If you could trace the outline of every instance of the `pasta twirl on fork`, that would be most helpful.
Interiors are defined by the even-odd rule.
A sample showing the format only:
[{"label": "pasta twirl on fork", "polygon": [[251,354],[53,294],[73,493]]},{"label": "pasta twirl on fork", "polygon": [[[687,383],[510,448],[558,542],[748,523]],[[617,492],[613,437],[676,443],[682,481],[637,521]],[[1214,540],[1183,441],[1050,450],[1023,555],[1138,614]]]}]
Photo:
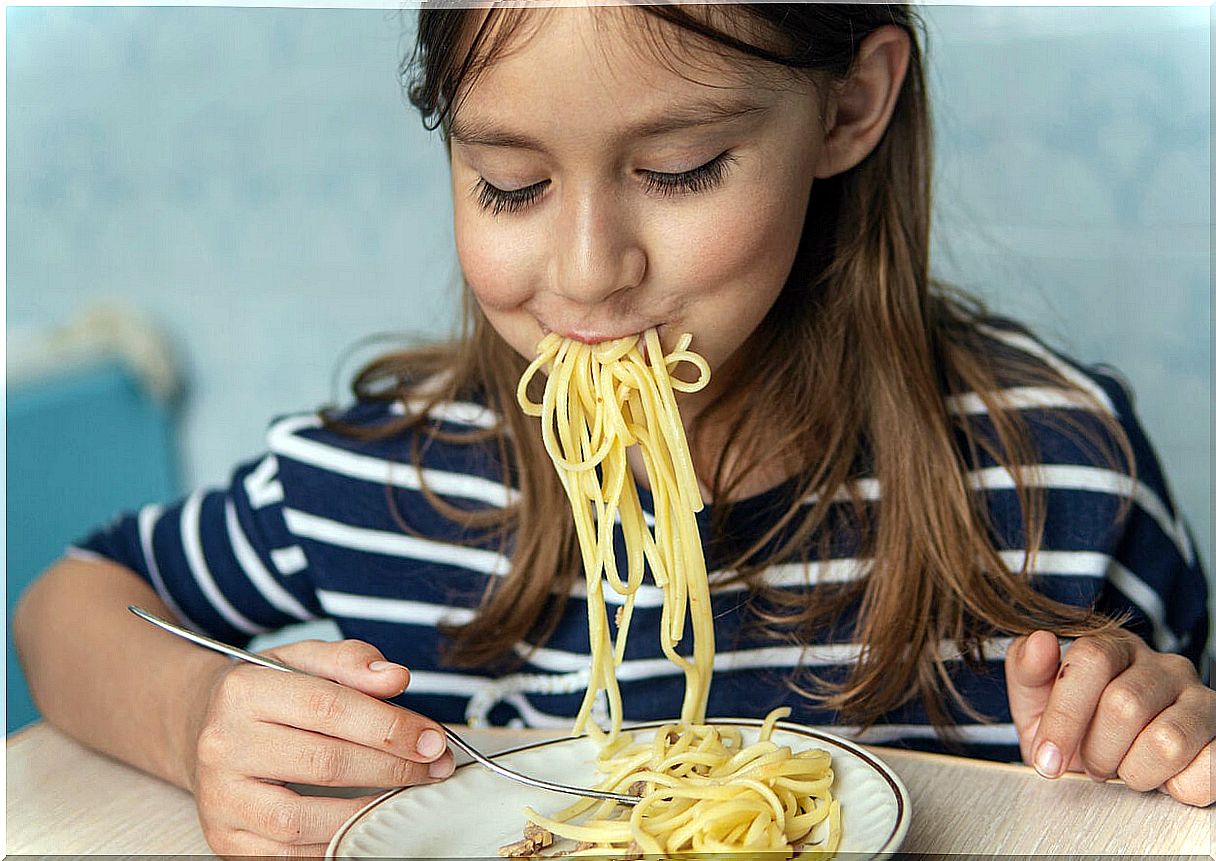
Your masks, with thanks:
[{"label": "pasta twirl on fork", "polygon": [[[672,352],[664,354],[655,329],[643,335],[590,345],[549,334],[538,344],[538,355],[520,379],[517,395],[524,412],[541,419],[542,436],[570,502],[586,576],[591,661],[586,694],[575,722],[573,733],[588,732],[599,744],[600,788],[641,796],[633,808],[586,798],[548,818],[528,807],[524,811],[532,826],[577,842],[576,851],[612,849],[635,853],[730,851],[802,851],[799,857],[831,855],[841,835],[839,803],[833,799],[830,754],[819,749],[796,753],[770,740],[775,722],[791,713],[784,707],[767,715],[756,742],[745,746],[739,728],[704,723],[713,666],[714,640],[708,581],[695,515],[703,506],[674,392],[696,392],[708,384],[710,372],[704,358],[689,350],[691,335],[681,336]],[[679,723],[661,728],[651,741],[634,742],[630,733],[621,733],[622,707],[615,667],[622,661],[636,594],[648,565],[663,596],[660,636],[663,653],[685,673],[685,693]],[[625,451],[638,445],[654,501],[654,532],[647,525]],[[624,597],[613,641],[601,582]],[[592,707],[602,690],[608,701],[610,724],[606,733],[592,718]],[[549,373],[540,404],[526,394],[532,379],[548,365]],[[691,363],[699,372],[695,381],[685,382],[670,373],[680,363]],[[619,519],[625,550],[623,578],[612,540]],[[691,656],[676,652],[687,628],[691,628]],[[543,844],[524,840],[519,851],[530,855]]]}]

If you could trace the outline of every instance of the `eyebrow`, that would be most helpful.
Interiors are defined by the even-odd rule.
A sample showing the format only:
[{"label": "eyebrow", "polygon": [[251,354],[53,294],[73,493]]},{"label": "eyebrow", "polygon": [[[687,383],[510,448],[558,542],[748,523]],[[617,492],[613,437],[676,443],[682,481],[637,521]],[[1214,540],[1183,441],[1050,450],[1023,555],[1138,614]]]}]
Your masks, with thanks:
[{"label": "eyebrow", "polygon": [[[641,122],[625,129],[620,133],[620,138],[649,138],[684,129],[724,123],[746,116],[766,112],[768,107],[745,100],[721,101],[706,98],[673,106],[661,115]],[[449,131],[450,138],[464,145],[522,149],[545,153],[546,149],[542,143],[525,134],[497,126],[493,122],[457,116],[452,119]]]}]

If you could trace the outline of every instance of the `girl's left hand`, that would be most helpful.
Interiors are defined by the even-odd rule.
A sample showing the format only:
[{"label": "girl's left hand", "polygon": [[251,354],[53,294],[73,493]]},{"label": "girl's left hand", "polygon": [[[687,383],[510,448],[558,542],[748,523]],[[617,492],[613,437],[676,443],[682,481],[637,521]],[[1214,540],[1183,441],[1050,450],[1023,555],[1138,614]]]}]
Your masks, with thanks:
[{"label": "girl's left hand", "polygon": [[1216,693],[1201,682],[1191,662],[1179,655],[1158,653],[1139,640],[1113,641],[1092,637],[1078,638],[1069,648],[1061,665],[1059,642],[1051,632],[1040,631],[1013,641],[1005,660],[1008,698],[1024,761],[1046,777],[1058,777],[1064,770],[1083,771],[1098,781],[1118,777],[1137,791],[1158,789],[1187,804],[1205,806],[1214,802],[1213,771],[1216,761],[1213,750],[1216,733]]}]

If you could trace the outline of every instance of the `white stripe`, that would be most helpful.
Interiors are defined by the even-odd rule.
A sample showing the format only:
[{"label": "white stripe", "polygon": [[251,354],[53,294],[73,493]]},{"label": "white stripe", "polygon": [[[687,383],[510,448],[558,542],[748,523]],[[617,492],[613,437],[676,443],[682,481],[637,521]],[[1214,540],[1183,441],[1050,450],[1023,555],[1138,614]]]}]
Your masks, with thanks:
[{"label": "white stripe", "polygon": [[[836,503],[851,502],[850,489],[857,494],[863,502],[873,502],[881,500],[881,490],[879,480],[874,477],[857,479],[842,486],[836,491],[832,501]],[[822,498],[818,492],[813,492],[805,497],[802,504],[808,506],[816,504]]]},{"label": "white stripe", "polygon": [[1180,644],[1178,639],[1166,624],[1166,610],[1161,598],[1158,594],[1134,573],[1112,559],[1107,574],[1109,582],[1141,609],[1152,624],[1155,649],[1164,652],[1176,652]]},{"label": "white stripe", "polygon": [[[571,716],[547,713],[533,706],[523,694],[547,695],[579,692],[586,685],[586,671],[560,676],[540,676],[533,674],[515,674],[496,679],[430,672],[411,673],[410,691],[416,693],[468,696],[470,700],[466,710],[466,720],[476,723],[483,720],[496,703],[503,701],[515,707],[528,727],[569,728],[574,720]],[[939,737],[933,727],[926,724],[884,724],[873,726],[864,731],[859,726],[841,725],[828,725],[821,727],[824,731],[866,743],[881,743],[913,738],[934,739]],[[1016,728],[1012,723],[966,724],[953,727],[954,736],[962,743],[1015,746],[1019,743]],[[626,729],[636,725],[638,721],[627,721],[623,724]]]},{"label": "white stripe", "polygon": [[534,728],[571,729],[573,724],[573,718],[569,716],[549,714],[538,709],[530,703],[522,692],[512,692],[501,699],[516,708],[522,718],[524,726]]},{"label": "white stripe", "polygon": [[[418,624],[435,625],[441,618],[452,624],[465,624],[475,616],[475,610],[416,601],[318,590],[326,610],[334,615]],[[794,587],[851,581],[865,575],[870,567],[870,561],[848,558],[807,564],[793,563],[772,566],[764,572],[764,582],[771,587]],[[1036,573],[1042,576],[1061,575],[1103,577],[1110,558],[1104,554],[1066,551],[1044,551],[1039,553]],[[637,608],[656,609],[662,606],[662,589],[646,583],[638,589],[635,602]],[[1013,571],[1020,570],[1024,555],[1022,551],[1006,551],[1001,554],[1003,562]],[[856,648],[850,645],[847,650],[834,658],[831,652],[820,653],[825,663],[856,659]],[[601,589],[608,604],[623,605],[626,600],[601,580]],[[578,579],[569,594],[575,600],[586,600],[586,579]],[[714,594],[745,590],[747,586],[742,581],[714,588]],[[573,661],[568,661],[546,669],[574,670]],[[726,575],[727,571],[710,573],[711,582]],[[292,523],[301,513],[288,510]],[[788,659],[777,662],[789,664]]]},{"label": "white stripe", "polygon": [[[1062,575],[1067,576],[1081,576],[1095,578],[1104,578],[1112,557],[1103,553],[1087,551],[1040,551],[1036,557],[1036,564],[1032,574],[1040,576]],[[1016,573],[1021,571],[1024,564],[1026,555],[1024,550],[1011,550],[999,552],[1002,561],[1010,572]]]},{"label": "white stripe", "polygon": [[336,546],[388,555],[429,561],[456,566],[492,575],[505,575],[509,570],[511,562],[502,554],[482,549],[445,543],[404,534],[352,526],[289,508],[284,510],[286,524],[294,534]]},{"label": "white stripe", "polygon": [[[865,743],[881,743],[910,738],[940,738],[931,725],[917,724],[882,724],[873,726],[864,732],[858,726],[823,726],[824,731]],[[955,737],[961,741],[976,744],[995,745],[999,744],[1016,746],[1019,742],[1016,726],[1010,722],[989,724],[967,724],[953,727]]]},{"label": "white stripe", "polygon": [[283,487],[277,479],[278,465],[274,455],[267,455],[246,477],[244,481],[245,491],[253,508],[259,508],[282,501],[284,497]]},{"label": "white stripe", "polygon": [[236,558],[252,584],[268,603],[282,612],[300,621],[307,621],[317,618],[276,581],[259,559],[240,526],[232,500],[228,498],[225,502],[225,520],[229,538]]},{"label": "white stripe", "polygon": [[270,554],[272,562],[282,576],[290,576],[304,570],[308,567],[308,561],[302,549],[297,545],[291,545],[286,547],[271,549]]},{"label": "white stripe", "polygon": [[[773,667],[823,666],[855,662],[858,658],[863,644],[857,643],[836,643],[806,646],[777,646],[716,653],[714,664],[714,672]],[[522,644],[517,644],[516,650],[519,655],[529,654],[528,662],[538,668],[555,672],[573,672],[587,667],[590,655],[542,647],[530,651]],[[634,681],[679,674],[684,672],[665,657],[625,660],[616,669],[617,678],[622,681]],[[1011,642],[1011,638],[989,638],[982,643],[984,657],[989,660],[1003,657]],[[938,645],[943,660],[957,660],[961,657],[958,647],[953,641],[944,641]]]},{"label": "white stripe", "polygon": [[[875,725],[863,730],[860,726],[832,724],[815,727],[825,732],[865,743],[887,743],[903,739],[939,739],[932,725],[924,724],[887,724]],[[1015,725],[1011,723],[965,724],[952,727],[954,737],[962,742],[972,744],[1017,746],[1019,741]],[[528,727],[541,728],[571,728],[574,717],[547,713],[537,708],[528,701],[523,690],[514,689],[501,696],[501,700],[515,707]],[[637,721],[625,721],[622,726],[627,730],[643,722]],[[411,691],[415,687],[411,681]]]},{"label": "white stripe", "polygon": [[[500,421],[499,417],[483,405],[465,401],[442,401],[434,404],[426,413],[430,418],[448,423],[479,427],[486,429],[494,429],[499,427]],[[416,413],[422,411],[428,403],[423,399],[414,399],[409,402],[410,410]],[[389,406],[389,412],[395,415],[405,415],[405,409],[401,401],[393,401]]]},{"label": "white stripe", "polygon": [[475,614],[473,610],[410,600],[360,595],[318,589],[317,595],[324,609],[332,616],[397,623],[435,626],[441,624],[464,624],[472,620]]},{"label": "white stripe", "polygon": [[[1181,516],[1172,517],[1159,496],[1150,488],[1125,474],[1098,467],[1066,464],[1032,464],[1022,470],[1023,478],[1027,486],[1047,489],[1096,491],[1125,497],[1131,496],[1144,512],[1154,519],[1165,534],[1170,537],[1188,565],[1194,565],[1194,551]],[[1011,490],[1016,487],[1012,475],[1005,467],[997,466],[967,472],[968,483],[973,489],[992,490]],[[881,499],[881,489],[877,478],[858,479],[851,484],[863,501],[873,502]],[[849,501],[848,489],[842,486],[833,497],[835,502]],[[819,494],[809,494],[804,503],[810,505],[818,501]]]},{"label": "white stripe", "polygon": [[[851,582],[865,575],[870,567],[869,561],[852,558],[843,558],[821,562],[776,564],[765,569],[761,577],[765,584],[777,588],[788,588],[829,583]],[[654,585],[642,584],[635,593],[635,608],[660,608],[663,602],[663,590]],[[749,586],[742,580],[719,586],[715,584],[733,574],[729,568],[708,573],[709,582],[715,593],[727,593],[746,590]],[[607,604],[624,605],[627,599],[601,579],[601,590]],[[577,578],[570,591],[571,597],[582,600],[587,598],[586,578]]]},{"label": "white stripe", "polygon": [[64,550],[63,557],[88,562],[109,562],[113,561],[102,555],[91,550],[73,545],[70,545]]},{"label": "white stripe", "polygon": [[1010,346],[1034,356],[1042,361],[1074,385],[1087,392],[1110,412],[1112,416],[1118,416],[1114,406],[1105,391],[1086,375],[1062,360],[1036,340],[1024,334],[1002,330],[985,324],[980,324],[976,327],[982,332]]},{"label": "white stripe", "polygon": [[420,491],[424,483],[435,494],[472,499],[497,507],[504,507],[516,501],[518,492],[494,481],[476,476],[424,468],[420,470],[410,463],[399,463],[350,452],[295,435],[299,430],[320,427],[320,420],[312,415],[281,420],[273,425],[268,433],[269,444],[276,453],[310,465],[353,478]]},{"label": "white stripe", "polygon": [[147,505],[140,510],[138,516],[138,526],[141,548],[153,588],[164,603],[185,624],[196,631],[203,631],[202,627],[187,616],[170,594],[159,571],[153,548],[153,530],[163,510],[160,505]]},{"label": "white stripe", "polygon": [[[813,587],[820,584],[853,582],[867,575],[872,567],[872,560],[850,557],[806,563],[783,563],[770,566],[763,571],[761,579],[766,586],[777,588]],[[1039,551],[1035,573],[1041,576],[1058,575],[1104,577],[1111,558],[1106,554],[1084,551]],[[636,592],[635,607],[652,609],[662,607],[663,593],[659,587],[644,583]],[[738,581],[725,585],[714,585],[734,572],[727,569],[711,572],[708,576],[715,595],[747,590],[746,582]],[[1009,571],[1020,572],[1025,556],[1024,551],[1012,550],[999,553]],[[606,603],[622,606],[627,600],[601,579],[601,587]],[[585,601],[587,594],[585,578],[578,578],[569,593],[574,598]]]},{"label": "white stripe", "polygon": [[[1091,407],[1091,402],[1075,391],[1050,387],[1011,387],[993,393],[992,399],[1002,408],[1008,410],[1051,409],[1085,409]],[[954,414],[988,414],[987,406],[977,393],[969,392],[964,394],[949,396],[946,400],[947,409]]]},{"label": "white stripe", "polygon": [[480,691],[494,684],[494,680],[483,676],[459,675],[461,674],[429,671],[417,671],[411,670],[408,691],[412,693],[434,694],[471,697]]},{"label": "white stripe", "polygon": [[[1163,502],[1152,489],[1124,474],[1102,468],[1089,466],[1036,464],[1023,469],[1023,475],[1026,485],[1051,489],[1095,491],[1132,498],[1158,525],[1173,541],[1188,565],[1193,564],[1193,551],[1184,525],[1180,518],[1172,517]],[[970,472],[967,477],[972,488],[986,490],[1015,488],[1013,476],[1005,467],[997,466]]]},{"label": "white stripe", "polygon": [[181,539],[187,562],[193,576],[202,593],[222,617],[231,625],[244,633],[252,635],[268,630],[250,621],[231,605],[219,589],[207,565],[202,547],[200,531],[200,516],[203,493],[201,489],[188,497],[181,511],[180,520]]},{"label": "white stripe", "polygon": [[[561,695],[582,694],[586,689],[589,676],[589,670],[585,667],[578,671],[561,674],[538,674],[516,673],[495,680],[481,689],[466,702],[465,715],[466,723],[472,726],[481,726],[487,722],[489,713],[498,702],[515,698],[524,693],[533,693],[549,695]],[[601,691],[592,708],[593,718],[601,722],[605,721],[604,707],[600,702],[603,692]]]},{"label": "white stripe", "polygon": [[[642,507],[642,517],[647,526],[653,528],[655,524],[655,518],[654,514]],[[618,508],[617,512],[614,518],[614,522],[621,525],[623,522]],[[592,512],[592,520],[598,524],[598,518],[594,509]]]}]

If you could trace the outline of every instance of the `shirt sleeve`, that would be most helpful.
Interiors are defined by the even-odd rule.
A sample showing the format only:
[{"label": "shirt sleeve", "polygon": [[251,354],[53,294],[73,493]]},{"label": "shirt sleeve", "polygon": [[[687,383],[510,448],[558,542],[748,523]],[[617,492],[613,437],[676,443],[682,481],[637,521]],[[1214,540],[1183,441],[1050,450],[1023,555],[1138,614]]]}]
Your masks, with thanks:
[{"label": "shirt sleeve", "polygon": [[284,494],[274,454],[238,466],[227,489],[201,490],[169,506],[151,505],[121,516],[69,548],[68,556],[107,559],[128,567],[151,585],[184,624],[229,643],[246,644],[252,636],[323,616],[309,573],[307,557],[284,523]]},{"label": "shirt sleeve", "polygon": [[1130,615],[1128,626],[1158,651],[1180,653],[1192,661],[1207,681],[1206,653],[1209,634],[1208,582],[1188,527],[1172,498],[1161,464],[1136,414],[1128,389],[1106,374],[1096,377],[1109,395],[1135,456],[1134,480],[1129,479],[1130,505],[1113,542],[1105,577],[1096,607],[1106,613]]}]

